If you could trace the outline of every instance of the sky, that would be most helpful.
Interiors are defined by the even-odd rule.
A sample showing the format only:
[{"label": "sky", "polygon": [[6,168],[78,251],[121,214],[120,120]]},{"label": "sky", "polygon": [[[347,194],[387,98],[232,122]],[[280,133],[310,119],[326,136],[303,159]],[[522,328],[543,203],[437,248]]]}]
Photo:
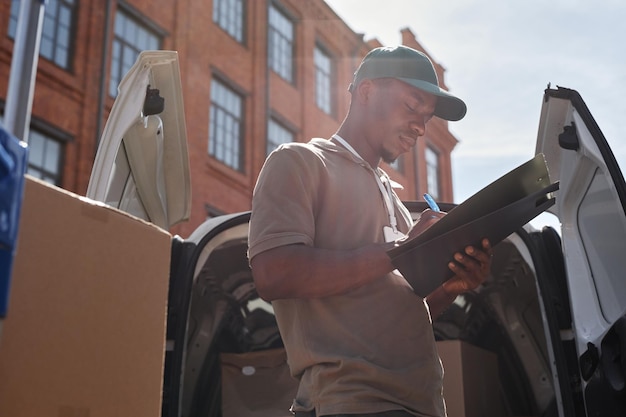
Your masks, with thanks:
[{"label": "sky", "polygon": [[622,168],[626,170],[626,129],[621,122],[626,116],[626,2],[622,0],[530,0],[511,2],[480,0],[324,0],[355,32],[364,34],[365,39],[377,38],[384,46],[401,43],[400,29],[409,28],[432,58],[446,69],[445,82],[451,92],[464,100],[468,107],[467,115],[461,121],[448,123],[450,130],[460,142],[452,153],[454,202],[458,204],[501,176],[534,156],[542,96],[548,84],[578,90],[604,134]]}]

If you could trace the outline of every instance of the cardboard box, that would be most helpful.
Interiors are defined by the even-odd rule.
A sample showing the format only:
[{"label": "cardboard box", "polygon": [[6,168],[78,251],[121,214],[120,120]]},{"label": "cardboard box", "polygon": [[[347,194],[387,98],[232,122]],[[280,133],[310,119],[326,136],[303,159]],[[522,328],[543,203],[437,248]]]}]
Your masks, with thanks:
[{"label": "cardboard box", "polygon": [[297,393],[298,385],[298,380],[292,377],[288,366],[286,353],[283,347],[261,351],[241,353],[222,353],[220,357],[222,377],[222,417],[261,417],[265,416],[280,417],[294,417],[289,410]]},{"label": "cardboard box", "polygon": [[160,416],[165,345],[166,315],[171,244],[171,235],[164,230],[119,211],[28,177],[26,182],[14,269],[11,284],[8,312],[0,339],[0,416],[22,417],[45,416],[75,417]]},{"label": "cardboard box", "polygon": [[437,346],[444,369],[444,378],[443,385],[448,417],[500,417],[505,414],[501,397],[497,358],[495,354],[462,341],[454,340],[436,342]]}]

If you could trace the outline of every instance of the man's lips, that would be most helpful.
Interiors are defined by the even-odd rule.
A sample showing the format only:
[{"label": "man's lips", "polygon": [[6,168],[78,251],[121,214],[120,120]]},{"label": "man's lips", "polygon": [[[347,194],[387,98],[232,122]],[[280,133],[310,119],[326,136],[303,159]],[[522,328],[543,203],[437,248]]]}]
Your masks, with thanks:
[{"label": "man's lips", "polygon": [[401,136],[400,139],[401,143],[405,149],[405,151],[409,151],[416,143],[416,139],[409,137],[405,136]]}]

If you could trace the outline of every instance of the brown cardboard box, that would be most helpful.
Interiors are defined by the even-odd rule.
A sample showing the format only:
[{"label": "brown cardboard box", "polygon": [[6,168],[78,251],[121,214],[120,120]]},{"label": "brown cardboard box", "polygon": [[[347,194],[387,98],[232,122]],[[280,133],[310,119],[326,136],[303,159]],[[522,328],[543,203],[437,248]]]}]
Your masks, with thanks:
[{"label": "brown cardboard box", "polygon": [[296,395],[298,386],[298,381],[290,375],[285,349],[280,348],[261,351],[241,353],[222,353],[220,357],[222,376],[222,417],[261,417],[265,416],[280,417],[292,417],[293,415],[289,410]]},{"label": "brown cardboard box", "polygon": [[8,310],[0,340],[0,416],[14,417],[51,416],[68,417],[161,416],[161,404],[171,237],[166,231],[121,212],[27,177]]},{"label": "brown cardboard box", "polygon": [[444,369],[444,378],[443,385],[448,417],[501,417],[504,413],[501,397],[498,371],[497,356],[493,353],[464,342],[455,340],[437,342],[437,346]]}]

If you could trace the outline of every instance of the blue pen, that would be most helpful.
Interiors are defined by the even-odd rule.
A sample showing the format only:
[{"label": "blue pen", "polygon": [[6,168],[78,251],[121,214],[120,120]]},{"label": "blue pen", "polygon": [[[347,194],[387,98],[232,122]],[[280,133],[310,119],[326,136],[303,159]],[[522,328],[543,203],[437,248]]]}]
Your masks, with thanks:
[{"label": "blue pen", "polygon": [[429,206],[431,210],[438,212],[440,212],[440,208],[439,207],[433,198],[427,193],[426,192],[423,196],[425,200]]}]

